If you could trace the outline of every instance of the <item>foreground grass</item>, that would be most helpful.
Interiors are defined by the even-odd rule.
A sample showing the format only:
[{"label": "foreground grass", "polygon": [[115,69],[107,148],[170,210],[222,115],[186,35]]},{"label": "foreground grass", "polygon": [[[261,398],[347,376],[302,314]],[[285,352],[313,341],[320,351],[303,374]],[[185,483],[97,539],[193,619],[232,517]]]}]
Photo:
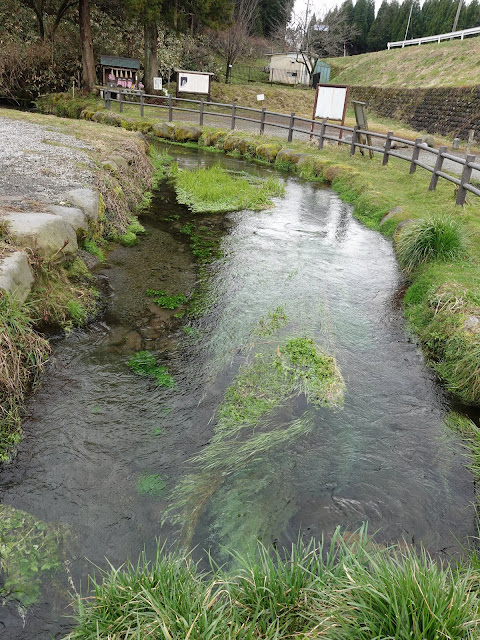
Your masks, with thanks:
[{"label": "foreground grass", "polygon": [[468,568],[457,568],[432,560],[426,552],[397,547],[386,550],[375,546],[362,528],[356,535],[342,537],[337,529],[329,545],[325,541],[293,544],[291,549],[271,552],[259,544],[252,555],[231,554],[236,568],[230,574],[214,566],[209,573],[201,572],[191,558],[180,553],[167,553],[159,545],[153,562],[149,563],[144,552],[137,564],[127,563],[123,568],[102,572],[91,580],[94,596],[76,600],[77,625],[68,640],[126,640],[154,638],[160,640],[250,639],[277,640],[291,638],[367,639],[426,640],[468,640],[478,637],[480,623],[477,575]]}]

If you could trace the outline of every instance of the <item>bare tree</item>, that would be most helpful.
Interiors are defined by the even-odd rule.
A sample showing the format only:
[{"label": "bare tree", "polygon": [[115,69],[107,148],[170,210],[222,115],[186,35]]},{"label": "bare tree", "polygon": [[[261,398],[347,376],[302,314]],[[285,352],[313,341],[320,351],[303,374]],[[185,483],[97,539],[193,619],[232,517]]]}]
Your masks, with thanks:
[{"label": "bare tree", "polygon": [[231,73],[232,66],[239,58],[250,53],[252,32],[258,8],[258,0],[235,0],[233,10],[231,26],[226,30],[219,32],[215,32],[212,42],[216,50],[224,57],[226,65],[225,80],[227,84]]},{"label": "bare tree", "polygon": [[[37,21],[39,35],[41,40],[45,40],[47,36],[49,40],[53,41],[57,30],[62,19],[71,7],[76,6],[78,0],[61,0],[57,1],[39,0],[19,0],[23,5],[33,10]],[[51,24],[49,29],[46,25],[46,18],[49,17]]]}]

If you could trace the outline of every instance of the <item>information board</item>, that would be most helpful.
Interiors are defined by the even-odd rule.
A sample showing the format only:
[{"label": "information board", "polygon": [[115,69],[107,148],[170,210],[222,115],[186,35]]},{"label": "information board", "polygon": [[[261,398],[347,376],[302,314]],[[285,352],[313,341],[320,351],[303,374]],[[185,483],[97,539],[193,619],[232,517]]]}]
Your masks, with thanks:
[{"label": "information board", "polygon": [[318,85],[314,113],[314,118],[326,118],[343,121],[346,106],[348,87],[346,86]]},{"label": "information board", "polygon": [[210,74],[206,74],[178,71],[177,92],[180,93],[195,93],[208,95],[210,86]]},{"label": "information board", "polygon": [[162,89],[162,77],[155,77],[153,78],[154,84],[154,90],[159,91],[163,90]]}]

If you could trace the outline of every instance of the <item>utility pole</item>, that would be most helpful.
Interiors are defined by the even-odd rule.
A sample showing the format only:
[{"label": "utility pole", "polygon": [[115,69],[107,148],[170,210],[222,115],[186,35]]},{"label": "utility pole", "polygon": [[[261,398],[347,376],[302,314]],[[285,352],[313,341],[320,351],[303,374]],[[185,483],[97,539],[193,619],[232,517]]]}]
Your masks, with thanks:
[{"label": "utility pole", "polygon": [[412,16],[414,1],[416,0],[412,0],[412,3],[410,11],[406,29],[404,39],[405,42],[407,38],[407,36],[408,30],[410,25],[411,17]]},{"label": "utility pole", "polygon": [[462,6],[463,6],[463,0],[459,0],[459,2],[456,14],[453,25],[452,30],[452,32],[455,32],[457,28],[459,18]]}]

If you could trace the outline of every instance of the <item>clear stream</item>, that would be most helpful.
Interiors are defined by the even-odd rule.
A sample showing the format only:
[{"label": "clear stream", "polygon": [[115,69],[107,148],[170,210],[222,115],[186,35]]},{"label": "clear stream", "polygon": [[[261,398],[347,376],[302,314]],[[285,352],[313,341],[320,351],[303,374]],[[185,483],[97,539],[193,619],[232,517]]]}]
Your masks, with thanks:
[{"label": "clear stream", "polygon": [[[176,203],[171,185],[163,184],[155,195],[150,213],[143,221],[149,232],[135,248],[116,248],[97,273],[107,292],[107,310],[99,321],[54,343],[54,353],[40,389],[31,400],[17,457],[0,471],[0,501],[50,523],[63,523],[68,531],[61,552],[63,570],[45,578],[41,599],[22,616],[13,601],[0,608],[0,634],[2,640],[62,638],[70,629],[67,591],[86,589],[86,576],[93,571],[92,563],[105,568],[105,556],[117,567],[128,557],[135,559],[144,546],[152,554],[156,537],[172,545],[181,535],[180,526],[161,521],[172,500],[171,492],[188,473],[201,479],[202,469],[188,461],[211,443],[216,410],[244,358],[244,349],[260,319],[281,305],[288,318],[290,333],[309,336],[336,358],[347,386],[343,409],[309,409],[301,397],[280,410],[271,429],[284,428],[307,410],[313,429],[243,468],[225,469],[221,480],[208,497],[190,537],[199,558],[203,549],[244,548],[255,535],[280,546],[298,538],[332,533],[337,525],[353,530],[366,520],[380,542],[403,540],[423,544],[433,553],[454,554],[469,535],[475,534],[473,481],[466,469],[461,447],[441,423],[450,406],[405,331],[398,302],[401,281],[390,242],[353,220],[351,209],[332,190],[287,177],[285,198],[277,199],[272,210],[202,217],[202,224],[222,233],[222,257],[209,266],[207,284],[202,285],[205,312],[195,319],[175,319],[172,312],[157,308],[144,292],[149,288],[192,294],[199,276],[186,239],[178,229],[195,217]],[[124,363],[135,350],[152,349],[178,382],[173,389],[158,388],[150,380],[135,375]],[[182,168],[192,169],[221,161],[227,168],[264,175],[268,170],[218,155],[170,148]],[[166,485],[161,495],[139,494],[142,478],[159,475]]]}]

